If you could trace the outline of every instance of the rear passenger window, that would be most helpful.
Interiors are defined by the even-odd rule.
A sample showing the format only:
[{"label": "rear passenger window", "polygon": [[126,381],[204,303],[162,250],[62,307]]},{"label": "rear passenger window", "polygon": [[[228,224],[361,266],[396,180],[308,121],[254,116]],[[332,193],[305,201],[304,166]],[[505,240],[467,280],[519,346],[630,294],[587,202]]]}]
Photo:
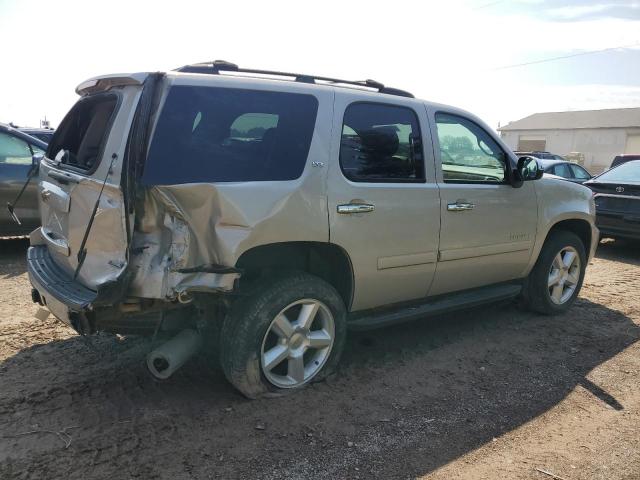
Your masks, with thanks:
[{"label": "rear passenger window", "polygon": [[408,108],[390,105],[370,103],[356,103],[349,106],[345,112],[342,131],[340,154],[340,165],[345,176],[350,180],[358,182],[423,182],[425,177],[421,137],[417,116],[414,111]]},{"label": "rear passenger window", "polygon": [[92,171],[98,164],[105,138],[106,139],[110,123],[116,109],[118,97],[114,94],[99,94],[80,99],[72,108],[56,131],[47,151],[48,157],[59,161],[64,165],[71,166],[81,170]]},{"label": "rear passenger window", "polygon": [[170,90],[157,123],[143,174],[143,184],[160,185],[205,182],[234,182],[290,180],[300,177],[306,164],[316,120],[318,103],[313,95],[304,94],[210,87],[174,86]]}]

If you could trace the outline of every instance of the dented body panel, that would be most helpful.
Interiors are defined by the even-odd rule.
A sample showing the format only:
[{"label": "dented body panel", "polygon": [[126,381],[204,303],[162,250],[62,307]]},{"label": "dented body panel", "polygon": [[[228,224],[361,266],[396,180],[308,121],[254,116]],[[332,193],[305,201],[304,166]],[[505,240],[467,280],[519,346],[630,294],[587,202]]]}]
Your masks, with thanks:
[{"label": "dented body panel", "polygon": [[102,147],[100,161],[90,176],[77,169],[63,168],[55,159],[44,157],[40,165],[40,180],[38,184],[39,207],[43,225],[31,235],[33,245],[46,244],[56,263],[68,273],[73,275],[78,265],[78,253],[93,209],[100,191],[104,187],[93,222],[92,234],[88,236],[85,246],[87,253],[84,264],[77,277],[82,284],[96,290],[99,285],[116,280],[122,273],[127,265],[127,233],[123,194],[120,185],[128,134],[140,94],[140,87],[129,86],[118,91],[118,105],[111,122],[110,134]]},{"label": "dented body panel", "polygon": [[[255,247],[285,241],[329,242],[326,183],[332,123],[333,91],[296,84],[292,85],[246,79],[240,88],[248,90],[288,91],[311,94],[318,99],[318,109],[311,143],[305,165],[300,178],[289,181],[231,182],[145,186],[142,214],[138,219],[133,239],[131,264],[134,275],[130,289],[130,295],[148,298],[172,298],[184,292],[227,292],[232,290],[235,282],[240,276],[239,272],[212,272],[210,266],[219,266],[218,271],[234,267],[242,254]],[[199,75],[169,74],[167,78],[160,109],[171,87],[185,85],[239,88],[236,80],[219,77],[213,79]]]},{"label": "dented body panel", "polygon": [[233,267],[243,253],[254,247],[279,242],[284,238],[294,241],[328,242],[327,208],[324,190],[324,172],[320,169],[308,169],[299,181],[270,185],[261,182],[258,189],[255,184],[195,184],[151,187],[145,194],[145,214],[140,220],[134,237],[132,265],[136,273],[131,285],[131,295],[152,298],[167,298],[186,291],[230,291],[240,273],[218,273],[193,271],[213,265]]}]

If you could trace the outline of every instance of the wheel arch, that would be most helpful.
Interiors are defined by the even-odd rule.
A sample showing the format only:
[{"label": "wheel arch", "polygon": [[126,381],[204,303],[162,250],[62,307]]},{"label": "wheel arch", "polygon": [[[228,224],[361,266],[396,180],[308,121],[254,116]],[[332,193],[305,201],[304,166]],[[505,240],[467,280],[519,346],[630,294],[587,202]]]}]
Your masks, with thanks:
[{"label": "wheel arch", "polygon": [[592,257],[595,252],[595,246],[598,239],[593,236],[598,234],[593,224],[593,220],[586,214],[576,214],[572,215],[566,214],[555,219],[549,223],[549,228],[540,232],[535,244],[529,263],[523,277],[527,277],[535,265],[543,247],[553,233],[559,231],[568,231],[577,235],[583,244],[587,257],[587,261]]},{"label": "wheel arch", "polygon": [[578,236],[582,242],[587,255],[588,257],[592,239],[592,230],[591,225],[587,220],[581,219],[565,219],[554,223],[550,229],[549,229],[545,238],[545,242],[553,233],[560,230],[572,232]]},{"label": "wheel arch", "polygon": [[235,266],[243,272],[243,277],[252,278],[273,274],[277,275],[285,271],[303,271],[318,276],[334,287],[343,299],[346,309],[350,311],[354,289],[354,275],[351,261],[347,252],[341,247],[332,243],[322,242],[296,241],[294,242],[283,242],[259,245],[251,248],[240,255]]}]

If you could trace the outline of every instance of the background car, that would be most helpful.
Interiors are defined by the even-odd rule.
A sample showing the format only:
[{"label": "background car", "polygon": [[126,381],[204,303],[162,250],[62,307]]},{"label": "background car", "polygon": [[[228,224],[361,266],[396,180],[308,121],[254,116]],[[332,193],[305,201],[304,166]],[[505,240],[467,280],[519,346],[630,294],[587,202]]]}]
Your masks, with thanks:
[{"label": "background car", "polygon": [[15,223],[6,208],[7,203],[13,202],[26,181],[33,163],[32,156],[38,154],[44,154],[47,148],[46,143],[19,130],[4,124],[0,124],[0,236],[14,236],[27,234],[40,225],[37,196],[37,187],[36,182],[31,182],[27,187],[15,209],[15,213],[21,221],[21,226]]},{"label": "background car", "polygon": [[548,160],[540,159],[539,163],[542,167],[545,173],[549,173],[563,178],[572,182],[581,184],[589,180],[593,177],[588,171],[579,165],[568,161]]},{"label": "background car", "polygon": [[20,128],[19,130],[48,144],[52,138],[55,132],[55,130],[47,128]]},{"label": "background car", "polygon": [[611,169],[584,184],[593,190],[596,209],[596,223],[602,235],[606,237],[640,239],[640,160],[632,160]]},{"label": "background car", "polygon": [[566,161],[566,159],[559,155],[544,151],[538,151],[526,152],[516,151],[515,154],[519,156],[526,156],[524,155],[532,156],[539,159],[544,160],[551,160]]},{"label": "background car", "polygon": [[537,158],[545,173],[556,175],[572,182],[581,184],[593,177],[585,168],[574,162],[569,161],[562,156],[548,152],[540,151],[527,152],[517,151],[515,153],[518,157],[523,156],[531,156]]},{"label": "background car", "polygon": [[617,155],[612,162],[610,168],[613,168],[618,166],[624,163],[634,160],[640,160],[640,154],[625,154],[621,155]]}]

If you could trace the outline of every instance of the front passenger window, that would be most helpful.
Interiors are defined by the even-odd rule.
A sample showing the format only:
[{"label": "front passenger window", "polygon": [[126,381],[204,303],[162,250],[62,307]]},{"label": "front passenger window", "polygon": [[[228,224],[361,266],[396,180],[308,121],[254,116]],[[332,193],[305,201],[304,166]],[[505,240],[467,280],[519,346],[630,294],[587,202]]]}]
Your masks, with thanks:
[{"label": "front passenger window", "polygon": [[473,122],[462,117],[445,113],[436,113],[436,121],[444,183],[504,183],[507,159],[505,153],[486,131]]}]

